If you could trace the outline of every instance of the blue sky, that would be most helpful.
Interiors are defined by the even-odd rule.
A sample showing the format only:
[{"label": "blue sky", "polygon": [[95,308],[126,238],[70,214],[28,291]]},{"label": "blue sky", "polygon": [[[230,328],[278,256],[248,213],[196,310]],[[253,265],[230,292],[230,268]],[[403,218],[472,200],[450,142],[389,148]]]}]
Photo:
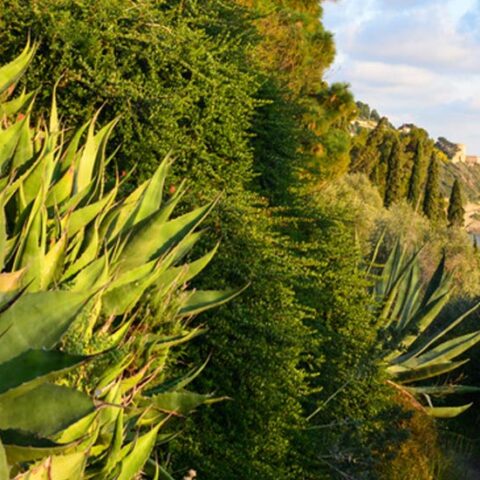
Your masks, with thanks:
[{"label": "blue sky", "polygon": [[404,123],[414,123],[428,130],[433,137],[444,136],[454,142],[465,143],[470,154],[480,154],[480,0],[338,0],[334,2],[326,0],[324,4],[324,24],[335,36],[337,48],[337,60],[326,76],[329,81],[342,81],[350,84],[357,99],[368,103],[382,114],[387,116],[397,125]]}]

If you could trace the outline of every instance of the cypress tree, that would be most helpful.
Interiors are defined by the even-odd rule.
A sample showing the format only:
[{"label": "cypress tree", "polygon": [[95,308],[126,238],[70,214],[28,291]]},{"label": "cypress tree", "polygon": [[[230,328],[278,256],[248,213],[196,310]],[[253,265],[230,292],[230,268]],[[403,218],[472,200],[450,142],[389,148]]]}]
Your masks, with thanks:
[{"label": "cypress tree", "polygon": [[422,189],[424,182],[425,159],[424,150],[424,145],[422,140],[420,139],[417,144],[416,149],[414,154],[414,158],[411,175],[409,181],[407,198],[411,205],[415,208],[417,207],[421,198],[422,194]]},{"label": "cypress tree", "polygon": [[460,182],[456,178],[455,180],[452,189],[450,198],[449,202],[448,213],[448,220],[449,226],[454,227],[463,227],[464,221],[465,210],[463,206],[463,199]]},{"label": "cypress tree", "polygon": [[401,144],[397,137],[395,138],[389,155],[387,161],[387,175],[385,188],[384,203],[387,207],[391,205],[400,199],[402,195],[402,176],[401,176],[403,164],[403,153]]},{"label": "cypress tree", "polygon": [[429,219],[435,222],[439,222],[445,219],[445,215],[444,202],[440,190],[440,172],[438,160],[434,154],[431,158],[428,172],[423,205],[423,212]]},{"label": "cypress tree", "polygon": [[378,124],[368,135],[365,145],[358,146],[354,146],[351,153],[351,159],[350,172],[360,172],[364,173],[370,177],[375,176],[375,171],[380,159],[380,145],[384,142],[384,138],[388,127],[388,121],[384,116]]}]

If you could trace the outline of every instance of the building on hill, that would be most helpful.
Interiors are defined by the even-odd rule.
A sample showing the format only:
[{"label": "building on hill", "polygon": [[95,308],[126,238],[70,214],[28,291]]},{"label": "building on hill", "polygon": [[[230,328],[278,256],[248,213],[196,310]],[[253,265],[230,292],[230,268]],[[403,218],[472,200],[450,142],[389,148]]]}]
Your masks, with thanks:
[{"label": "building on hill", "polygon": [[407,134],[411,133],[412,130],[416,128],[415,124],[407,123],[402,125],[398,128],[398,131],[402,133]]},{"label": "building on hill", "polygon": [[480,156],[474,155],[467,155],[466,158],[466,163],[470,165],[476,165],[480,164]]},{"label": "building on hill", "polygon": [[466,145],[451,142],[443,137],[439,137],[435,145],[438,149],[445,153],[450,160],[454,163],[465,163],[467,160],[467,154]]}]

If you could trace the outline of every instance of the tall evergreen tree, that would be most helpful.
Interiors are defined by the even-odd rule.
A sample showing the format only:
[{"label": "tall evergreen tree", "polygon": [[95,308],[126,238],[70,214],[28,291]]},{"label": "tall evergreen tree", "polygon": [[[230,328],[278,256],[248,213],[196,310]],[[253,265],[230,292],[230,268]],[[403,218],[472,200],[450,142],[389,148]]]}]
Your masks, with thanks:
[{"label": "tall evergreen tree", "polygon": [[449,202],[448,213],[447,217],[448,219],[449,226],[456,227],[462,227],[464,224],[464,220],[465,210],[463,206],[463,197],[460,183],[457,178],[455,180],[452,189],[450,198]]},{"label": "tall evergreen tree", "polygon": [[387,175],[385,188],[384,203],[387,207],[400,200],[402,196],[402,173],[404,158],[402,146],[398,138],[394,138],[391,150],[387,160]]},{"label": "tall evergreen tree", "polygon": [[434,154],[431,158],[428,172],[423,205],[423,210],[426,216],[431,220],[435,222],[440,222],[445,220],[445,210],[444,201],[441,195],[440,186],[440,170],[439,161]]},{"label": "tall evergreen tree", "polygon": [[416,209],[421,198],[424,179],[422,174],[424,169],[425,161],[423,143],[420,139],[417,143],[416,149],[414,155],[411,175],[409,181],[407,198],[411,205]]},{"label": "tall evergreen tree", "polygon": [[350,171],[364,173],[370,177],[373,173],[378,164],[380,157],[380,153],[379,149],[384,139],[385,134],[388,128],[388,121],[384,116],[377,125],[369,134],[364,145],[354,145],[352,149]]}]

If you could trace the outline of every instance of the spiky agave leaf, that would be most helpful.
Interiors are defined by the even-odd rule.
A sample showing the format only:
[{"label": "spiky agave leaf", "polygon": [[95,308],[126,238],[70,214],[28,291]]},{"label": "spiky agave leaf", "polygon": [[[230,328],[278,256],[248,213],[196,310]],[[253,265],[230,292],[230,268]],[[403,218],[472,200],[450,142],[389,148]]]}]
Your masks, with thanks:
[{"label": "spiky agave leaf", "polygon": [[[376,294],[377,302],[381,305],[379,315],[390,333],[389,338],[394,339],[395,343],[389,345],[383,352],[383,360],[387,373],[395,384],[401,386],[416,396],[432,396],[456,393],[461,389],[441,386],[427,386],[415,385],[416,382],[435,379],[458,368],[467,361],[456,359],[480,341],[480,332],[474,332],[439,343],[440,339],[458,325],[478,308],[479,304],[464,313],[437,332],[428,335],[428,332],[449,300],[450,292],[450,281],[445,269],[445,255],[440,261],[434,273],[425,286],[420,285],[420,267],[418,257],[419,249],[410,256],[398,241],[388,258],[385,265],[375,280],[374,290]],[[450,417],[462,413],[470,406],[456,407],[435,407],[431,405],[425,409],[429,414],[439,417]],[[476,391],[475,387],[461,387],[470,391]]]}]

